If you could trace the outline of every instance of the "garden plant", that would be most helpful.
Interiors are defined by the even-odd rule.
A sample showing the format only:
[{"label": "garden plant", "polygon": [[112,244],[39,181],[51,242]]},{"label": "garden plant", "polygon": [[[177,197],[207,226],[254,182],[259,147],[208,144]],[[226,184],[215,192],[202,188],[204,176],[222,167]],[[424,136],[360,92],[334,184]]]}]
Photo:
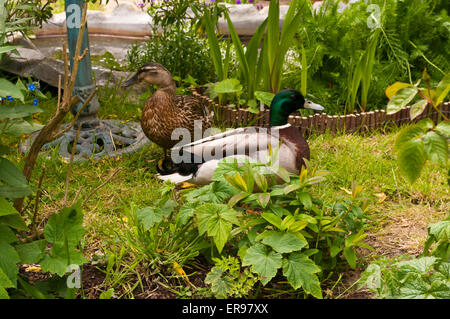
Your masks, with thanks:
[{"label": "garden plant", "polygon": [[[450,21],[447,0],[386,0],[352,1],[326,0],[319,3],[308,0],[277,1],[143,0],[133,4],[141,14],[148,14],[153,23],[151,36],[121,48],[127,58],[120,62],[110,51],[92,59],[111,71],[108,84],[96,88],[75,115],[67,115],[81,99],[74,93],[78,64],[88,52],[80,52],[81,35],[71,69],[66,42],[57,58],[63,59],[64,76],[60,76],[56,88],[37,78],[0,71],[0,299],[18,298],[39,299],[61,298],[112,299],[138,298],[223,299],[340,299],[344,298],[403,299],[450,298],[450,169],[449,165]],[[355,116],[368,111],[407,118],[402,124],[386,121],[376,130],[318,132],[311,129],[306,137],[310,156],[296,174],[274,163],[285,155],[269,146],[267,163],[229,158],[219,161],[210,183],[196,186],[158,180],[164,151],[153,142],[130,154],[74,162],[77,140],[84,131],[75,121],[96,94],[100,103],[99,118],[119,118],[124,122],[139,120],[146,102],[156,91],[150,86],[135,99],[133,90],[113,81],[113,71],[136,72],[149,62],[158,62],[172,73],[176,94],[209,96],[215,116],[214,126],[225,131],[224,108],[246,118],[245,126],[255,126],[278,92],[288,87],[324,106],[326,115]],[[19,54],[22,46],[35,40],[34,31],[43,28],[53,14],[64,11],[64,1],[28,1],[0,0],[0,60]],[[58,148],[46,149],[44,145],[74,126],[77,131],[70,161],[58,157]],[[262,18],[251,36],[242,36],[234,12],[240,6]],[[105,9],[114,2],[96,0],[84,7],[81,26],[83,32],[88,9]],[[27,154],[21,152],[20,144],[35,131],[40,131]],[[302,109],[294,115],[309,116],[311,111]]]}]

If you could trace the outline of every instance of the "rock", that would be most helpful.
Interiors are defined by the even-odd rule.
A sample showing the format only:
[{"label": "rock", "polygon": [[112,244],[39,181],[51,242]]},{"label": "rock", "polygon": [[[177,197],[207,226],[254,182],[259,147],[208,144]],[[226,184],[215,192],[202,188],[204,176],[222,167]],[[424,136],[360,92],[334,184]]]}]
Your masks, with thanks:
[{"label": "rock", "polygon": [[[45,56],[38,50],[26,48],[18,48],[19,55],[11,53],[5,54],[0,64],[0,69],[24,77],[32,77],[44,82],[55,87],[58,87],[58,79],[61,74],[62,81],[64,78],[64,65],[63,61],[58,60]],[[102,87],[108,86],[110,88],[115,85],[118,86],[124,80],[130,77],[132,73],[130,72],[113,71],[104,68],[93,66],[92,68],[95,75],[96,85]],[[149,88],[145,86],[133,86],[130,94],[133,99],[138,95],[146,91]],[[117,89],[121,90],[119,86]]]}]

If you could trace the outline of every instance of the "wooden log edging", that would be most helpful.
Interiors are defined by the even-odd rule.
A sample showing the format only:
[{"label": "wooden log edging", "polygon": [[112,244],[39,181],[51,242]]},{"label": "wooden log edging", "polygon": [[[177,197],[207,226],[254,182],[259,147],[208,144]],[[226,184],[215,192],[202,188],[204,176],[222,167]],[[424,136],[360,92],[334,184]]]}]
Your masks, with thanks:
[{"label": "wooden log edging", "polygon": [[[387,114],[385,110],[378,110],[346,115],[328,115],[324,113],[311,115],[307,117],[298,115],[291,115],[289,118],[289,123],[294,126],[298,127],[304,136],[314,134],[318,135],[327,132],[332,134],[362,132],[369,132],[394,125],[398,127],[411,122],[415,122],[428,117],[436,123],[440,117],[438,113],[429,103],[421,115],[411,121],[410,115],[410,106],[402,108],[399,112],[392,114]],[[247,126],[252,120],[254,125],[265,127],[269,127],[269,110],[267,109],[256,114],[251,113],[246,110],[240,110],[232,109],[227,106],[221,106],[215,105],[215,109],[218,110],[218,117],[226,127],[236,127]],[[446,117],[450,117],[450,101],[442,104],[440,110]],[[193,90],[193,94],[199,96],[203,96],[201,91]],[[209,98],[209,102],[213,103]]]},{"label": "wooden log edging", "polygon": [[[387,114],[385,110],[379,110],[346,115],[328,115],[324,113],[311,115],[307,117],[296,115],[292,115],[288,118],[290,124],[299,128],[303,135],[307,136],[313,134],[322,134],[329,131],[332,134],[362,132],[370,132],[382,128],[393,126],[400,126],[412,122],[416,122],[427,117],[431,119],[436,123],[439,118],[439,114],[431,105],[427,105],[423,113],[411,122],[410,116],[410,106],[405,107],[395,114]],[[219,106],[219,119],[222,120],[227,127],[236,127],[247,126],[250,118],[260,118],[253,124],[264,127],[268,127],[269,123],[269,110],[265,110],[257,114],[252,114],[246,110],[238,110],[232,109],[226,106]],[[450,103],[448,102],[442,105],[440,110],[446,117],[450,117]]]}]

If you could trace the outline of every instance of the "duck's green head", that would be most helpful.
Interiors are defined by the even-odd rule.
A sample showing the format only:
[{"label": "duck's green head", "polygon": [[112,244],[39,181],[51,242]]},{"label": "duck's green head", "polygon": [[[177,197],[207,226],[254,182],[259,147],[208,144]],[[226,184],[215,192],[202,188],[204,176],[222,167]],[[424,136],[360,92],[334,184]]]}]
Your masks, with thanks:
[{"label": "duck's green head", "polygon": [[284,125],[288,123],[288,119],[290,114],[299,109],[311,109],[317,112],[323,111],[324,107],[318,104],[316,104],[304,98],[304,96],[299,92],[295,90],[291,89],[284,89],[275,95],[271,103],[270,110],[270,126],[279,126]]}]

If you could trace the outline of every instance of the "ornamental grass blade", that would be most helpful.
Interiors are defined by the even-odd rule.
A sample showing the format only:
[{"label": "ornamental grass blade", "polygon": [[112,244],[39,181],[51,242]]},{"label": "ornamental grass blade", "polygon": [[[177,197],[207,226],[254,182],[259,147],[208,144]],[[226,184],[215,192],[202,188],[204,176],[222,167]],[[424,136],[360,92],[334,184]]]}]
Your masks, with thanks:
[{"label": "ornamental grass blade", "polygon": [[244,51],[243,46],[238,35],[230,18],[227,12],[225,12],[225,18],[226,18],[229,30],[239,61],[240,66],[240,70],[244,78],[244,81],[248,83],[249,79],[249,67]]},{"label": "ornamental grass blade", "polygon": [[226,76],[223,72],[221,55],[219,43],[217,36],[215,32],[214,23],[213,25],[210,15],[206,14],[203,19],[204,19],[204,26],[206,31],[209,44],[210,51],[210,55],[214,65],[216,72],[219,81],[222,81]]},{"label": "ornamental grass blade", "polygon": [[269,67],[271,74],[274,67],[274,63],[279,45],[280,21],[279,17],[280,13],[279,8],[279,0],[270,1],[268,15],[268,20],[267,33],[268,45],[267,54],[269,63]]}]

